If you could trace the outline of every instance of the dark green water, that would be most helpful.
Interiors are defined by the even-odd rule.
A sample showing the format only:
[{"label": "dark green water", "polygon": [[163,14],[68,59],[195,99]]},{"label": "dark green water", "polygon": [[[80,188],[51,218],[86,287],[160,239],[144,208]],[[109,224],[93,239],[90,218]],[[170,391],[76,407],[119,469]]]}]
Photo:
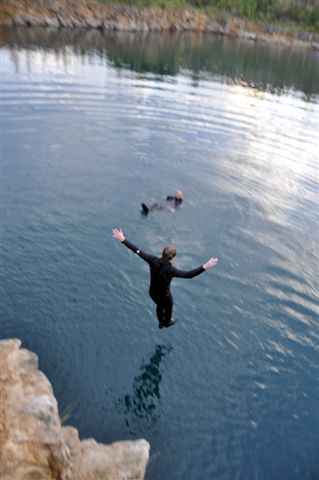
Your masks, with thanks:
[{"label": "dark green water", "polygon": [[[40,366],[52,383],[61,410],[70,413],[67,423],[78,427],[82,438],[92,436],[103,442],[144,437],[150,442],[152,451],[146,479],[185,480],[307,480],[319,479],[319,439],[318,212],[319,59],[317,54],[196,35],[168,35],[108,34],[78,31],[1,30],[2,178],[1,338],[18,337],[40,357]],[[148,296],[148,272],[145,264],[111,237],[112,227],[122,227],[128,238],[145,250],[157,254],[169,243],[177,246],[176,266],[186,269],[198,266],[213,255],[219,257],[219,266],[192,280],[174,280],[173,287],[177,327],[158,331],[154,307]],[[159,201],[178,188],[185,192],[185,206],[179,213],[157,212],[145,218],[140,215],[140,202]]]}]

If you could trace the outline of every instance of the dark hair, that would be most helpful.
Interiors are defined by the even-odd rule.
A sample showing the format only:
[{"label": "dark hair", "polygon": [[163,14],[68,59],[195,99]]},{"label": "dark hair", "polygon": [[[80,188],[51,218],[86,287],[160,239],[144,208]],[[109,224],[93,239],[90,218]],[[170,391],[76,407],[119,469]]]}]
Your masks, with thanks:
[{"label": "dark hair", "polygon": [[173,246],[167,246],[169,247],[165,247],[162,252],[162,259],[168,261],[169,261],[175,257],[176,255],[176,248]]}]

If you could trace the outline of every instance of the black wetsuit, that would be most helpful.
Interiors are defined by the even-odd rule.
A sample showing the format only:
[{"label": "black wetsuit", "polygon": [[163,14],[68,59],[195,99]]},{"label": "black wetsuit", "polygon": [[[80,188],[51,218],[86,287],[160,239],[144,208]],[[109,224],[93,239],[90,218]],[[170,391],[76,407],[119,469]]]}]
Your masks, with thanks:
[{"label": "black wetsuit", "polygon": [[183,200],[182,198],[178,198],[175,196],[167,196],[166,199],[166,201],[175,203],[174,204],[174,207],[177,208],[181,207],[183,202]]},{"label": "black wetsuit", "polygon": [[[152,205],[148,206],[144,203],[142,203],[142,209],[144,214],[147,214],[152,211],[156,210],[160,210],[169,209],[166,205],[163,205],[159,203],[153,203]],[[167,196],[166,199],[167,202],[172,205],[174,209],[182,208],[183,200],[182,198],[178,198],[175,196]]]},{"label": "black wetsuit", "polygon": [[173,266],[170,261],[148,254],[138,248],[126,239],[122,243],[131,250],[138,255],[149,264],[151,277],[150,282],[149,295],[156,304],[157,306],[156,312],[160,325],[167,326],[171,320],[173,305],[173,300],[170,289],[171,280],[175,277],[184,278],[192,278],[204,272],[205,270],[203,266],[187,271],[180,270]]}]

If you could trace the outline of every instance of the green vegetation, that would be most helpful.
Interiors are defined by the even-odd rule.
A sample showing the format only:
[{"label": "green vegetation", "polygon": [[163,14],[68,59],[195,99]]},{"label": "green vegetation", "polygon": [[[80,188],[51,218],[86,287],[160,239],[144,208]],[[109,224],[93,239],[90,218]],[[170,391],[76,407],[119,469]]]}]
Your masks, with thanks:
[{"label": "green vegetation", "polygon": [[215,14],[221,18],[225,15],[235,15],[246,19],[265,23],[269,23],[293,26],[315,32],[319,32],[319,0],[99,0],[108,3],[119,3],[140,6],[157,6],[163,8],[193,8],[203,10],[208,13]]},{"label": "green vegetation", "polygon": [[202,6],[206,2],[211,4],[212,8],[219,11],[223,10],[228,12],[248,19],[260,21],[268,23],[292,23],[304,28],[319,31],[319,4],[318,0],[191,0],[198,6]]},{"label": "green vegetation", "polygon": [[73,401],[69,403],[61,413],[59,413],[59,417],[60,419],[61,425],[64,425],[69,419],[72,415],[76,407],[78,402],[77,400],[73,400]]}]

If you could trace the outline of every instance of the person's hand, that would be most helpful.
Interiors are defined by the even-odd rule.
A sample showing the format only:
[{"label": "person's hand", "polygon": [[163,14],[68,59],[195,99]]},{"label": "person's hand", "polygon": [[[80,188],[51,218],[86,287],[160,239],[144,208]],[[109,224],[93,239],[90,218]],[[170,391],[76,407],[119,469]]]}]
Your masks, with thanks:
[{"label": "person's hand", "polygon": [[213,257],[211,257],[204,265],[203,263],[203,268],[206,270],[213,267],[218,263],[218,259]]},{"label": "person's hand", "polygon": [[125,237],[123,233],[122,229],[116,229],[115,227],[112,231],[112,233],[113,237],[122,242],[125,240]]}]

